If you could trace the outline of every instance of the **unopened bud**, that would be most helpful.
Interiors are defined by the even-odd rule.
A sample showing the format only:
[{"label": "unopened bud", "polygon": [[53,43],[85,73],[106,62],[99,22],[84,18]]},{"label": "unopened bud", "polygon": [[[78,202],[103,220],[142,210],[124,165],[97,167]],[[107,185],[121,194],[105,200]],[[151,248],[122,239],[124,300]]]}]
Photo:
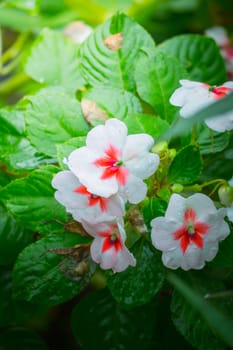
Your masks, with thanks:
[{"label": "unopened bud", "polygon": [[162,141],[158,143],[153,146],[152,151],[154,153],[160,154],[168,150],[168,143],[166,141]]},{"label": "unopened bud", "polygon": [[233,202],[233,187],[225,184],[221,186],[220,187],[218,191],[219,198],[221,203],[227,207],[231,206],[231,205]]},{"label": "unopened bud", "polygon": [[168,152],[168,156],[170,160],[173,160],[175,158],[177,151],[176,153],[176,149],[172,148],[174,149],[169,149]]},{"label": "unopened bud", "polygon": [[178,184],[173,184],[171,188],[172,191],[176,193],[178,193],[182,192],[184,188],[183,189],[183,185],[176,183]]}]

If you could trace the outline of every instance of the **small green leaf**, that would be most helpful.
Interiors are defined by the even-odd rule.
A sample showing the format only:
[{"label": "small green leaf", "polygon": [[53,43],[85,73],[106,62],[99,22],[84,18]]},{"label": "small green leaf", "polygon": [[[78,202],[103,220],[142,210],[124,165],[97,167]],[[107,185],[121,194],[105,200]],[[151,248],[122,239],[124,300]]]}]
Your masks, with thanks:
[{"label": "small green leaf", "polygon": [[155,111],[160,117],[168,122],[172,122],[176,116],[176,113],[178,109],[170,104],[169,100],[173,92],[179,85],[179,80],[188,77],[187,73],[183,66],[176,58],[172,57],[165,53],[161,52],[156,52],[156,50],[148,50],[140,56],[137,62],[135,76],[138,94],[142,99],[153,107]]},{"label": "small green leaf", "polygon": [[15,180],[10,183],[0,191],[1,199],[9,211],[26,227],[35,231],[43,232],[64,231],[63,227],[56,222],[56,220],[64,222],[68,219],[64,208],[55,200],[54,195],[55,190],[52,188],[51,183],[53,176],[57,173],[59,169],[53,166],[46,166],[42,168],[31,172],[27,177]]},{"label": "small green leaf", "polygon": [[[50,249],[57,248],[73,247],[78,244],[86,243],[87,239],[80,236],[79,235],[66,232],[65,234],[50,234],[27,247],[22,251],[17,260],[14,269],[13,276],[14,296],[18,299],[26,300],[35,303],[50,306],[62,303],[65,301],[70,299],[80,292],[82,288],[89,282],[86,279],[80,282],[74,281],[68,278],[64,270],[63,262],[64,258],[53,252],[49,251]],[[67,275],[69,271],[67,265]]]},{"label": "small green leaf", "polygon": [[[103,85],[124,90],[135,91],[135,86],[134,75],[135,59],[142,47],[154,47],[154,42],[150,35],[138,24],[124,14],[118,14],[101,25],[83,43],[80,48],[80,69],[86,81],[92,86]],[[114,49],[109,48],[106,44],[106,39],[110,37],[114,44],[118,47]],[[120,35],[117,37],[111,37],[116,34]]]},{"label": "small green leaf", "polygon": [[74,92],[85,84],[78,68],[78,46],[65,38],[65,36],[60,32],[53,31],[46,28],[41,32],[32,46],[31,51],[25,65],[25,72],[36,81],[47,86],[62,86],[69,92]]},{"label": "small green leaf", "polygon": [[25,112],[25,117],[27,125],[28,136],[33,145],[41,152],[50,156],[55,157],[56,155],[56,144],[63,143],[73,137],[84,136],[88,133],[89,128],[82,114],[80,104],[78,101],[66,94],[62,88],[48,88],[40,91],[34,96],[29,97],[30,102]]},{"label": "small green leaf", "polygon": [[71,325],[74,336],[77,342],[82,345],[82,350],[95,350],[97,349],[108,350],[112,349],[117,350],[127,350],[131,349],[138,350],[150,350],[155,349],[154,345],[155,321],[156,315],[154,302],[134,309],[128,310],[117,304],[106,289],[87,295],[77,304],[73,310],[71,320]]},{"label": "small green leaf", "polygon": [[184,66],[187,70],[191,78],[189,79],[202,82],[207,83],[211,85],[217,85],[221,84],[226,81],[226,71],[224,62],[219,49],[217,45],[213,39],[201,35],[193,34],[183,34],[185,35],[180,35],[167,40],[161,44],[158,48],[158,50],[164,52],[169,55],[176,57]]},{"label": "small green leaf", "polygon": [[[224,290],[224,285],[217,283],[208,281],[206,278],[196,279],[192,279],[188,284],[173,274],[168,274],[168,280],[174,285],[177,290],[174,294],[171,306],[173,320],[177,328],[190,343],[196,348],[200,350],[225,350],[226,346],[221,340],[221,339],[227,344],[233,346],[233,323],[231,319],[233,304],[233,300],[228,298],[223,300],[217,299],[213,304],[204,299],[204,296],[211,291],[214,292]],[[195,286],[191,285],[195,282]]]},{"label": "small green leaf", "polygon": [[99,108],[103,109],[106,113],[108,117],[117,118],[121,120],[125,118],[128,114],[133,113],[138,113],[142,112],[142,108],[139,101],[137,97],[130,92],[115,88],[103,86],[98,86],[98,88],[94,88],[85,93],[84,98],[88,100],[96,102]]},{"label": "small green leaf", "polygon": [[146,133],[150,135],[155,139],[157,138],[168,129],[168,125],[169,126],[167,122],[154,115],[138,113],[130,113],[124,118],[123,119],[124,123],[127,125],[129,134]]},{"label": "small green leaf", "polygon": [[15,328],[10,328],[3,330],[0,334],[0,339],[1,349],[6,350],[16,350],[14,349],[21,350],[49,350],[46,344],[45,343],[37,334],[30,330],[25,328],[19,327],[13,327]]},{"label": "small green leaf", "polygon": [[86,137],[75,137],[77,138],[72,138],[64,143],[62,144],[58,144],[57,147],[57,157],[61,168],[66,169],[68,168],[64,162],[64,158],[65,159],[69,156],[72,151],[80,147],[85,146],[86,141]]},{"label": "small green leaf", "polygon": [[21,250],[30,243],[32,242],[33,238],[33,233],[27,230],[15,220],[15,218],[10,214],[0,204],[0,265],[8,265],[14,262],[14,261]]},{"label": "small green leaf", "polygon": [[196,146],[188,145],[179,151],[171,164],[169,169],[168,176],[169,180],[173,183],[188,184],[198,180],[202,170],[202,161],[199,150]]},{"label": "small green leaf", "polygon": [[108,273],[107,276],[107,284],[113,297],[120,303],[130,306],[135,306],[144,304],[151,300],[154,296],[162,287],[164,279],[160,256],[157,255],[155,250],[151,247],[150,243],[142,239],[136,243],[131,250],[137,262],[136,267],[129,267],[124,271],[118,274]]}]

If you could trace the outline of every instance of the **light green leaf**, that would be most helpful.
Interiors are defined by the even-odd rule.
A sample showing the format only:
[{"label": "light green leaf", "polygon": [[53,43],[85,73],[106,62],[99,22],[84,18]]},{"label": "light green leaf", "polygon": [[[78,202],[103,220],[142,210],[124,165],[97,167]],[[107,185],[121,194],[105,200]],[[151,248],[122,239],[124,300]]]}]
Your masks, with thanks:
[{"label": "light green leaf", "polygon": [[27,177],[15,180],[10,183],[5,187],[1,189],[0,193],[1,199],[9,211],[26,227],[35,231],[44,232],[46,233],[55,231],[57,232],[64,231],[63,226],[57,223],[56,220],[60,222],[64,222],[68,219],[64,208],[55,200],[54,195],[55,190],[52,188],[51,183],[53,176],[60,170],[53,166],[46,166],[42,168],[31,172]]},{"label": "light green leaf", "polygon": [[185,35],[180,35],[167,40],[161,44],[158,48],[158,50],[166,53],[178,59],[184,66],[187,70],[190,75],[190,80],[200,81],[212,85],[217,85],[221,84],[226,81],[226,71],[224,62],[219,49],[216,44],[214,40],[203,35],[191,34],[183,34]]},{"label": "light green leaf", "polygon": [[84,136],[88,133],[89,128],[82,114],[80,104],[77,100],[67,95],[63,89],[59,88],[48,88],[40,91],[35,95],[29,98],[30,102],[27,106],[25,113],[25,117],[27,125],[27,130],[30,141],[39,151],[52,157],[56,157],[56,144],[63,143],[73,137]]},{"label": "light green leaf", "polygon": [[157,138],[168,129],[169,125],[167,122],[154,115],[138,113],[129,113],[123,120],[126,125],[127,125],[129,134],[146,133],[150,135],[155,139]]},{"label": "light green leaf", "polygon": [[176,115],[178,109],[170,104],[169,100],[172,94],[179,85],[179,80],[188,77],[187,73],[182,64],[175,58],[165,53],[154,50],[145,50],[138,60],[136,67],[135,76],[138,94],[142,99],[153,107],[155,111],[160,117],[168,122],[172,122]]},{"label": "light green leaf", "polygon": [[49,86],[56,86],[61,85],[69,92],[74,92],[84,85],[85,83],[78,69],[78,46],[65,38],[65,36],[60,32],[53,31],[46,28],[40,34],[32,46],[31,51],[25,65],[25,72],[33,79],[42,84]]},{"label": "light green leaf", "polygon": [[148,303],[161,288],[164,280],[163,271],[160,255],[151,247],[150,243],[142,239],[135,244],[131,250],[132,253],[136,259],[137,263],[135,267],[129,267],[124,271],[118,274],[108,273],[107,276],[107,284],[113,297],[120,303],[130,306],[135,306]]},{"label": "light green leaf", "polygon": [[21,253],[18,258],[14,267],[13,277],[14,295],[17,299],[21,299],[48,306],[59,304],[70,299],[80,292],[83,287],[90,281],[85,279],[79,282],[72,280],[67,277],[69,272],[67,265],[67,270],[62,269],[62,264],[65,258],[49,250],[51,249],[58,248],[73,247],[78,244],[86,243],[87,239],[78,235],[67,232],[63,234],[50,234],[27,247]]},{"label": "light green leaf", "polygon": [[[124,90],[135,91],[134,72],[136,60],[135,59],[142,47],[153,47],[154,43],[149,34],[138,24],[124,14],[118,14],[97,28],[92,35],[90,35],[80,47],[80,68],[83,76],[91,86],[104,85]],[[116,45],[118,49],[112,49],[106,46],[106,39],[111,41],[111,43]],[[118,36],[112,36],[118,34]]]},{"label": "light green leaf", "polygon": [[188,184],[198,180],[202,170],[202,161],[199,150],[196,146],[188,145],[180,150],[172,162],[169,168],[168,175],[169,180],[173,183]]},{"label": "light green leaf", "polygon": [[98,86],[98,88],[94,88],[90,90],[85,93],[84,98],[85,99],[96,102],[99,108],[103,109],[106,113],[108,117],[117,118],[121,120],[125,118],[128,114],[133,113],[138,113],[142,112],[142,108],[140,102],[137,97],[130,92],[115,88],[103,86]]}]

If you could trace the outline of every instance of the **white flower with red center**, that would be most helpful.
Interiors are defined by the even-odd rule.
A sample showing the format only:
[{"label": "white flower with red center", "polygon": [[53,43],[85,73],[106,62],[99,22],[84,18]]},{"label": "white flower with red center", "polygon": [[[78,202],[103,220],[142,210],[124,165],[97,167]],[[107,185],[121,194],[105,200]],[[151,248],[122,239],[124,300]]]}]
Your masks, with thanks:
[{"label": "white flower with red center", "polygon": [[[184,118],[188,118],[198,112],[203,108],[208,106],[216,101],[225,97],[233,91],[233,81],[226,82],[221,86],[211,86],[205,83],[197,82],[186,80],[180,80],[181,87],[175,90],[170,99],[170,103],[175,106],[182,107],[180,110],[180,116]],[[233,110],[222,115],[211,118],[207,118],[205,121],[208,127],[216,131],[221,132],[233,129]]]},{"label": "white flower with red center", "polygon": [[116,216],[119,217],[123,216],[125,212],[123,199],[117,194],[111,196],[106,198],[90,193],[86,188],[71,171],[66,170],[60,172],[55,175],[52,181],[52,186],[57,190],[55,193],[55,197],[57,201],[66,207],[67,212],[71,213],[74,219],[78,221],[85,220],[94,223],[102,221],[111,220]]},{"label": "white flower with red center", "polygon": [[194,269],[200,269],[204,267],[206,261],[210,261],[216,256],[218,249],[218,241],[225,239],[229,235],[230,231],[229,227],[223,219],[227,212],[222,208],[217,210],[209,197],[203,194],[197,193],[188,198],[184,198],[177,194],[173,194],[170,199],[167,210],[164,217],[158,217],[152,220],[151,224],[152,228],[151,236],[153,245],[158,249],[162,251],[162,260],[165,266],[174,269],[180,267],[185,270]]},{"label": "white flower with red center", "polygon": [[132,203],[138,203],[146,196],[147,187],[143,180],[152,175],[158,167],[160,159],[158,155],[149,152],[154,142],[152,137],[146,134],[127,135],[127,128],[124,123],[116,119],[110,119],[103,125],[99,125],[94,128],[87,134],[86,145],[72,152],[69,157],[67,163],[70,169],[79,179],[89,192],[94,193],[99,196],[108,197],[119,192],[123,195],[125,199]]},{"label": "white flower with red center", "polygon": [[102,269],[111,269],[115,272],[121,272],[129,266],[136,266],[136,261],[133,255],[129,251],[125,245],[126,235],[123,226],[122,220],[118,220],[116,221],[108,222],[104,222],[94,225],[83,221],[82,223],[84,228],[88,233],[94,237],[90,250],[92,259],[96,262],[99,263]]}]

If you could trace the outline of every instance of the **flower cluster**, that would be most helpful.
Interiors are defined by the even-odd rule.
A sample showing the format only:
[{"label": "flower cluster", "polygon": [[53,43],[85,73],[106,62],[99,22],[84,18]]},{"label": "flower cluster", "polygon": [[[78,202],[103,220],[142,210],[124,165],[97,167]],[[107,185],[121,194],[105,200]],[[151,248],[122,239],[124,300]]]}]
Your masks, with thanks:
[{"label": "flower cluster", "polygon": [[116,272],[122,271],[130,265],[134,266],[137,262],[125,245],[126,235],[124,230],[123,219],[126,201],[136,204],[146,197],[147,187],[143,180],[152,175],[158,167],[160,160],[157,154],[149,152],[154,142],[151,136],[144,134],[127,135],[127,128],[124,123],[116,119],[108,119],[105,124],[96,126],[88,133],[85,146],[75,150],[71,153],[66,161],[69,170],[61,171],[53,178],[52,185],[56,189],[55,198],[66,207],[67,212],[71,213],[74,219],[80,222],[88,233],[95,238],[91,246],[91,255],[93,260],[101,265],[103,269],[111,269]]}]

